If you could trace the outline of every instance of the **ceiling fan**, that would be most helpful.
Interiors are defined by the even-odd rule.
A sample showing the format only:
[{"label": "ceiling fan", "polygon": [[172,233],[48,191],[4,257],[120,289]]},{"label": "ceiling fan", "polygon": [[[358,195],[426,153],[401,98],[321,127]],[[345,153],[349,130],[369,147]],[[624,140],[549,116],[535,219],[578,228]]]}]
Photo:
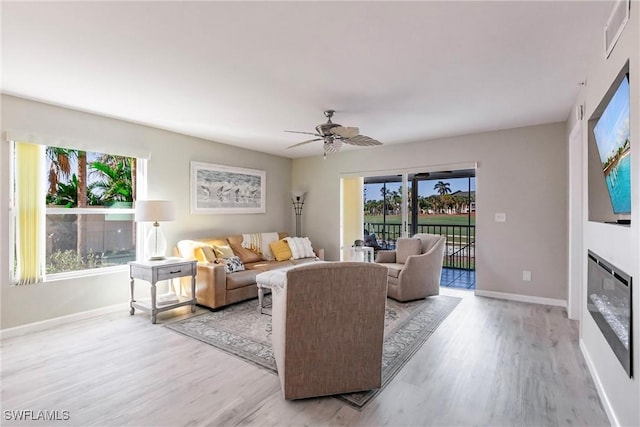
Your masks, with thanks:
[{"label": "ceiling fan", "polygon": [[284,132],[313,135],[318,138],[307,140],[293,145],[287,148],[294,148],[309,143],[317,141],[324,141],[324,157],[328,153],[337,153],[341,148],[343,143],[356,146],[371,146],[382,145],[381,142],[367,136],[360,135],[358,127],[346,127],[331,121],[335,111],[333,110],[327,110],[323,113],[328,119],[326,123],[320,124],[315,127],[316,132],[286,131]]}]

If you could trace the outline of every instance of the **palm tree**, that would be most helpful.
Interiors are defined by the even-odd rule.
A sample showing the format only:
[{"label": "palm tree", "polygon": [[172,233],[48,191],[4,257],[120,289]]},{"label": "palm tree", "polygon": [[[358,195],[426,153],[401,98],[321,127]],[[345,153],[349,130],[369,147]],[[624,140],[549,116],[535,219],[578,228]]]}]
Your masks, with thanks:
[{"label": "palm tree", "polygon": [[[78,161],[78,208],[87,208],[87,156],[85,151],[77,151]],[[77,224],[77,254],[79,261],[83,260],[86,252],[85,243],[86,238],[85,233],[85,227],[86,220],[85,216],[81,214],[82,215],[78,215]]]},{"label": "palm tree", "polygon": [[438,193],[440,196],[451,193],[450,184],[450,183],[442,181],[438,181],[435,185],[434,188]]},{"label": "palm tree", "polygon": [[91,163],[92,173],[90,174],[98,176],[97,180],[91,185],[91,190],[97,190],[100,192],[101,200],[105,203],[117,201],[132,202],[133,200],[132,158],[116,156],[110,156],[113,158],[106,161],[95,161]]},{"label": "palm tree", "polygon": [[71,176],[71,162],[77,158],[77,151],[58,147],[47,146],[45,151],[47,159],[50,161],[50,165],[48,173],[48,181],[49,185],[48,194],[54,196],[58,190],[58,185],[62,179],[68,180]]},{"label": "palm tree", "polygon": [[380,189],[380,191],[383,199],[383,203],[382,206],[383,212],[387,212],[388,210],[388,199],[391,194],[391,191],[384,186]]},{"label": "palm tree", "polygon": [[78,180],[76,174],[73,173],[68,183],[59,182],[56,189],[52,195],[51,190],[47,195],[47,205],[63,206],[67,208],[73,207],[77,205],[77,192]]}]

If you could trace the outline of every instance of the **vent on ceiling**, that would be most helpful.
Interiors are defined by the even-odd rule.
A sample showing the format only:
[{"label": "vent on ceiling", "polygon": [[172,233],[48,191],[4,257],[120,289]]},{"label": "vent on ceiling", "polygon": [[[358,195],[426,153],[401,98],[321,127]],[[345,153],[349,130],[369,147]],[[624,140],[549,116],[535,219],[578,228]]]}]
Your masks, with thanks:
[{"label": "vent on ceiling", "polygon": [[608,58],[622,32],[625,25],[629,19],[630,11],[630,0],[616,0],[604,29],[605,53],[605,58]]}]

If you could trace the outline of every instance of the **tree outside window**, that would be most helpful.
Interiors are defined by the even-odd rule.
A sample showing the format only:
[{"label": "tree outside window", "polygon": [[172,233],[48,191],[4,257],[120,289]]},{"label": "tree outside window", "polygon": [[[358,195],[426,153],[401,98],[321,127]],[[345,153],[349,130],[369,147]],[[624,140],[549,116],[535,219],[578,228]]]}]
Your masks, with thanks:
[{"label": "tree outside window", "polygon": [[46,274],[61,273],[120,265],[135,259],[135,228],[133,205],[136,195],[136,183],[135,179],[137,162],[135,158],[48,146],[46,150],[47,179],[46,210]]}]

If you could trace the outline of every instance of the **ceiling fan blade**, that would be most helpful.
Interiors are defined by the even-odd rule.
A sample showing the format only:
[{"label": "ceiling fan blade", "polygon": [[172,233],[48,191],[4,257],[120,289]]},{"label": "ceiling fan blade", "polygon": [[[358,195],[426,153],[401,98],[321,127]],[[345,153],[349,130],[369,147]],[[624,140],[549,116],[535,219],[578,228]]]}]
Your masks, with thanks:
[{"label": "ceiling fan blade", "polygon": [[347,144],[358,146],[373,146],[382,145],[381,142],[367,136],[361,135],[357,135],[350,138],[343,138],[342,141]]},{"label": "ceiling fan blade", "polygon": [[305,134],[312,135],[316,136],[321,137],[322,135],[315,133],[311,132],[295,131],[285,130],[284,132],[290,133]]},{"label": "ceiling fan blade", "polygon": [[314,139],[305,141],[292,145],[286,148],[288,148],[288,149],[297,147],[311,142],[320,141],[324,139],[322,138],[318,138]]},{"label": "ceiling fan blade", "polygon": [[338,127],[331,128],[330,131],[332,134],[337,135],[343,138],[351,138],[356,136],[359,135],[359,128],[355,127],[351,127],[337,126]]}]

